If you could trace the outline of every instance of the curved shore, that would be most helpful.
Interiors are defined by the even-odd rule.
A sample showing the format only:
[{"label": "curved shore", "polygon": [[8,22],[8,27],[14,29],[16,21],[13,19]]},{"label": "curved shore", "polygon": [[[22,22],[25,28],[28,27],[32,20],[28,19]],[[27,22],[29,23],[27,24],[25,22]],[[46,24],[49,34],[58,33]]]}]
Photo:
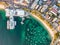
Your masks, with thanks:
[{"label": "curved shore", "polygon": [[50,30],[53,30],[49,28],[48,25],[46,25],[46,23],[38,17],[34,15],[32,16],[34,17],[40,21],[44,26],[45,27],[47,27],[46,28],[50,34],[52,38],[53,36],[54,38],[54,33]]},{"label": "curved shore", "polygon": [[53,44],[55,37],[53,36],[57,33],[55,29],[54,31],[54,29],[51,25],[50,23],[49,23],[44,19],[43,18],[41,15],[41,13],[36,10],[30,10],[26,8],[22,9],[28,12],[31,12],[29,13],[33,15],[32,16],[39,20],[45,27],[51,36],[52,40],[51,44],[49,45],[54,45],[54,42]]},{"label": "curved shore", "polygon": [[39,20],[45,27],[48,31],[50,34],[53,39],[54,37],[54,35],[56,32],[50,24],[44,19],[43,18],[41,15],[41,13],[36,10],[30,10],[26,8],[22,9],[28,12],[31,12],[29,13],[33,15],[32,16]]},{"label": "curved shore", "polygon": [[41,15],[41,13],[35,10],[32,10],[31,12],[32,16],[39,20],[45,27],[51,36],[51,38],[52,40],[50,45],[54,45],[54,41],[55,37],[54,35],[57,33],[55,29],[54,31],[54,29],[51,25],[50,23],[49,23],[44,19],[43,18]]}]

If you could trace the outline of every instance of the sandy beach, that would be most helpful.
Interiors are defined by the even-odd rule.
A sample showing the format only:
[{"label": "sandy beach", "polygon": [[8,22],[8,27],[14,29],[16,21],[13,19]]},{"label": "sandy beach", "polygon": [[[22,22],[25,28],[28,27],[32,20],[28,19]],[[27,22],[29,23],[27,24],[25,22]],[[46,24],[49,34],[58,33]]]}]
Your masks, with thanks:
[{"label": "sandy beach", "polygon": [[42,23],[49,33],[51,35],[52,41],[50,45],[54,45],[54,43],[53,42],[55,37],[54,36],[57,32],[56,33],[56,29],[55,31],[54,28],[49,24],[51,23],[49,23],[44,19],[43,18],[41,15],[41,13],[36,10],[32,10],[30,11],[30,10],[26,8],[22,9],[28,12],[30,12],[31,15],[32,13],[32,16]]},{"label": "sandy beach", "polygon": [[[45,27],[48,31],[51,36],[51,38],[54,38],[54,33],[55,35],[56,31],[50,28],[49,23],[47,23],[47,21],[42,20],[39,16],[32,13],[31,13],[33,17],[34,17],[40,21]],[[36,12],[36,11],[35,10],[35,12]],[[38,14],[38,13],[37,12],[37,14]],[[53,31],[52,32],[52,30],[53,30]]]},{"label": "sandy beach", "polygon": [[26,8],[22,9],[31,13],[29,14],[32,14],[33,18],[34,17],[42,23],[48,31],[51,36],[51,38],[54,38],[54,34],[57,32],[52,28],[54,27],[51,28],[50,24],[48,22],[42,19],[44,18],[40,17],[41,16],[40,12],[39,12],[36,10],[31,10],[30,12],[30,10]]}]

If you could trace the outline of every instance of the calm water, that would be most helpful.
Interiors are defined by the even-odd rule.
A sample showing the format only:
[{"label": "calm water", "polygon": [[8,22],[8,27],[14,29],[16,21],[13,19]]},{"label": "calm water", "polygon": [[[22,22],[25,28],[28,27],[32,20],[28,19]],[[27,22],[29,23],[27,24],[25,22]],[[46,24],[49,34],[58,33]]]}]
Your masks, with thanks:
[{"label": "calm water", "polygon": [[21,18],[19,17],[14,17],[15,21],[17,21],[17,24],[14,30],[7,30],[6,25],[7,18],[4,16],[2,15],[5,15],[5,12],[0,10],[0,45],[50,45],[51,41],[51,38],[48,32],[49,31],[45,31],[47,30],[40,24],[42,23],[40,23],[31,16],[30,17],[28,20],[27,17],[25,21],[24,19],[24,24],[23,25],[19,22],[21,22]]}]

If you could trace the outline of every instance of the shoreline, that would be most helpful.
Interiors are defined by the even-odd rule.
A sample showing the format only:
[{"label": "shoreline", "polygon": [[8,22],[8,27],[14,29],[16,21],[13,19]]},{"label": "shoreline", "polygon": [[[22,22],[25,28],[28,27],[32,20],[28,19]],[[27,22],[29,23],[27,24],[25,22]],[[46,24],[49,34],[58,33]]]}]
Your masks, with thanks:
[{"label": "shoreline", "polygon": [[45,19],[42,18],[44,17],[42,17],[40,12],[36,10],[31,10],[27,8],[24,8],[22,9],[28,12],[30,12],[31,15],[39,20],[45,27],[49,33],[52,39],[51,44],[49,45],[54,45],[55,35],[57,32],[58,31],[54,30],[54,28],[50,25],[52,24],[48,23]]},{"label": "shoreline", "polygon": [[53,33],[49,27],[43,22],[45,21],[43,21],[39,18],[37,16],[33,15],[33,18],[34,16],[37,20],[38,18],[39,23],[40,21],[46,30],[47,28],[47,30],[52,38],[53,37],[54,37]]},{"label": "shoreline", "polygon": [[54,36],[56,32],[56,30],[54,30],[54,28],[44,19],[42,18],[44,17],[42,17],[40,12],[36,10],[31,10],[27,8],[24,8],[22,9],[28,12],[30,12],[30,14],[41,22],[45,27],[51,36],[51,37],[54,41]]},{"label": "shoreline", "polygon": [[51,28],[49,24],[45,19],[44,21],[40,15],[42,14],[39,14],[39,11],[37,14],[36,10],[33,10],[29,13],[33,14],[31,15],[36,18],[37,20],[38,18],[38,21],[42,23],[45,29],[47,29],[47,30],[51,36],[51,38],[54,38],[54,34],[57,32],[52,28],[54,27]]},{"label": "shoreline", "polygon": [[[48,29],[45,26],[41,21],[35,17],[31,15],[38,23],[42,25],[42,27],[47,31],[50,37],[51,37],[50,33],[49,33]],[[51,39],[52,39],[52,38]]]}]

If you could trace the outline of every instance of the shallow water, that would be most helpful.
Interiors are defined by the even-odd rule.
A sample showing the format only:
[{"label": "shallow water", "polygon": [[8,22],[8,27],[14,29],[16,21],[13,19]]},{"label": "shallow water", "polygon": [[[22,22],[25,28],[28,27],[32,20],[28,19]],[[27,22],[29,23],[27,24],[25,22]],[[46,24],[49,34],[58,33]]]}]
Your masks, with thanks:
[{"label": "shallow water", "polygon": [[3,11],[2,15],[0,10],[0,45],[50,45],[51,41],[51,37],[48,32],[41,24],[42,23],[40,23],[31,16],[30,16],[29,20],[27,17],[24,21],[24,22],[23,26],[20,22],[21,22],[21,18],[19,17],[14,17],[15,21],[17,21],[17,24],[14,30],[7,30],[6,25],[7,18],[6,17],[2,17],[4,12]]}]

